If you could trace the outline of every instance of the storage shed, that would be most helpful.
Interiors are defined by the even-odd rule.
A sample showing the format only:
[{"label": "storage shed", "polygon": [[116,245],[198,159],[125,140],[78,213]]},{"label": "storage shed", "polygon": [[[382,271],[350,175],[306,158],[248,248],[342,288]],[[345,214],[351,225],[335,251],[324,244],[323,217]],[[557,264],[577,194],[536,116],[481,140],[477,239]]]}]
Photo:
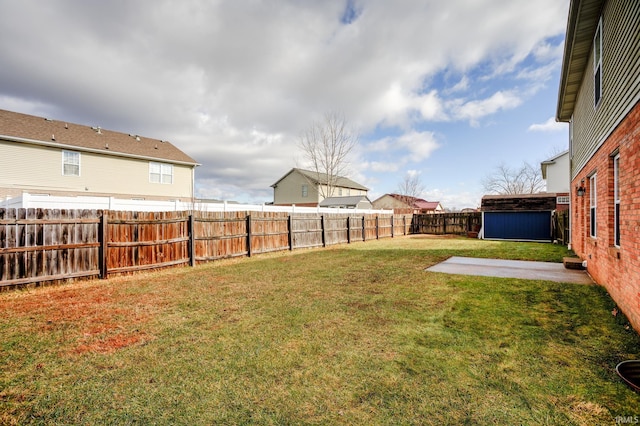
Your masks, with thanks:
[{"label": "storage shed", "polygon": [[556,193],[542,193],[540,194],[505,195],[487,195],[482,198],[481,206],[482,216],[482,226],[480,237],[485,239],[502,240],[550,242],[552,238],[552,215],[556,207]]}]

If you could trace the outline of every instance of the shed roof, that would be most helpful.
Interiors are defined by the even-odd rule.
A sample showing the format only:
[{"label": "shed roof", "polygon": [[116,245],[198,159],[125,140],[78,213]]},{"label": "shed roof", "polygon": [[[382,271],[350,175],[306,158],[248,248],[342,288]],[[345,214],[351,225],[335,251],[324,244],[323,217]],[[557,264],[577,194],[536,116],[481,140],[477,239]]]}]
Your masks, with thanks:
[{"label": "shed roof", "polygon": [[0,109],[0,139],[13,142],[33,144],[85,151],[96,152],[101,154],[149,159],[155,159],[166,162],[195,166],[199,164],[192,158],[169,142],[137,135],[117,132],[104,129],[55,120]]},{"label": "shed roof", "polygon": [[563,59],[556,116],[556,120],[566,122],[570,120],[574,110],[576,100],[584,75],[585,69],[591,53],[592,43],[605,0],[571,0],[569,11],[566,33]]},{"label": "shed roof", "polygon": [[[275,188],[280,182],[292,173],[296,172],[304,176],[312,183],[324,185],[328,184],[329,178],[327,174],[298,168],[292,168],[292,169],[272,185],[270,186]],[[369,191],[368,188],[348,178],[337,175],[336,179],[335,186]]]}]

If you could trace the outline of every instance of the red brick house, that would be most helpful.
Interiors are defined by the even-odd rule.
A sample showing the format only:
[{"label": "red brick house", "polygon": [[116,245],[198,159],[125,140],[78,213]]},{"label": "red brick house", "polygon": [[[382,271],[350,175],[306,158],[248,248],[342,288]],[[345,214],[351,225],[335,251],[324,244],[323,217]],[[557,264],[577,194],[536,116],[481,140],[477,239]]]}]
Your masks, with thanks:
[{"label": "red brick house", "polygon": [[572,0],[570,4],[556,118],[570,124],[571,201],[571,248],[586,262],[588,271],[595,281],[605,287],[636,329],[640,331],[640,109],[640,5],[637,0]]}]

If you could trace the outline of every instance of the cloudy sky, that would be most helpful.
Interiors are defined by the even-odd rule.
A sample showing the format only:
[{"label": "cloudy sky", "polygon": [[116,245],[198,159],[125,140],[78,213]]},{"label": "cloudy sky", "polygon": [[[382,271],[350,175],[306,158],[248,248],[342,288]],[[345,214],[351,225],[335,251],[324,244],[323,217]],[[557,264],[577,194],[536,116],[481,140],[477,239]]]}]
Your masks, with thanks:
[{"label": "cloudy sky", "polygon": [[568,127],[553,122],[569,0],[337,0],[333,1],[267,0],[138,0],[47,0],[0,0],[0,108],[171,141],[201,164],[196,171],[196,193],[202,197],[262,203],[272,201],[272,184],[293,167],[305,166],[298,144],[301,133],[327,112],[340,112],[361,137],[350,162],[350,177],[370,188],[370,199],[396,191],[406,174],[417,174],[425,189],[424,198],[451,208],[477,207],[483,193],[481,180],[501,164],[519,166],[525,161],[536,165],[568,146]]}]

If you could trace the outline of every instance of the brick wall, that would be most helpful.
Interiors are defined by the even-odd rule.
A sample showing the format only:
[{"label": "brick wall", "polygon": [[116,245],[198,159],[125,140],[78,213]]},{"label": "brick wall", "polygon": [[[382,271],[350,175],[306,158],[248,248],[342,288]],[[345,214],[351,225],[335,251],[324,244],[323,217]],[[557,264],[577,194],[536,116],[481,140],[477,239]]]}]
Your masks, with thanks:
[{"label": "brick wall", "polygon": [[[640,332],[640,104],[636,104],[634,108],[620,125],[616,129],[572,182],[572,205],[571,218],[572,248],[582,259],[587,260],[588,271],[596,282],[606,287],[609,293],[631,322],[636,330]],[[613,156],[617,151],[620,155],[620,248],[614,247],[614,179]],[[596,222],[597,234],[595,239],[590,236],[590,193],[595,190],[597,195]],[[574,189],[582,184],[587,189],[584,197],[578,197]],[[596,188],[590,188],[589,178],[596,173]]]}]

